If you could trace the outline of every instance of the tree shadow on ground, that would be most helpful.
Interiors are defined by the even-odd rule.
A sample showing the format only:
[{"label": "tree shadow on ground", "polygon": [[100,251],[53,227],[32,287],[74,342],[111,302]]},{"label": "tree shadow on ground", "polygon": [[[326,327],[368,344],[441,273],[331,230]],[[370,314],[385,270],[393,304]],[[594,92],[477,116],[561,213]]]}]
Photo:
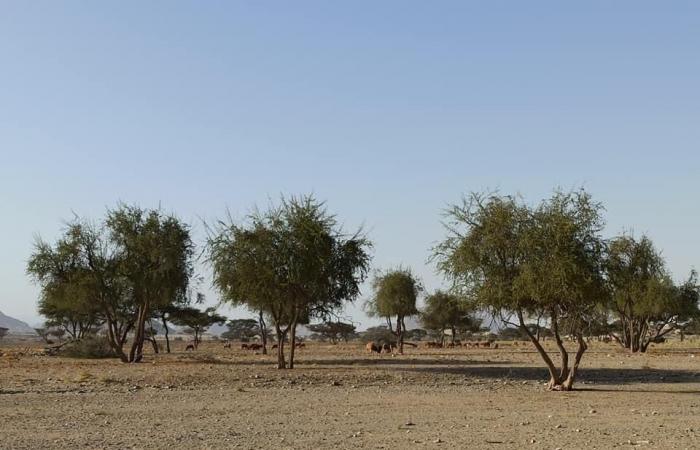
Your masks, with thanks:
[{"label": "tree shadow on ground", "polygon": [[[700,372],[687,370],[628,368],[597,368],[587,369],[579,369],[578,376],[578,381],[594,382],[598,384],[640,384],[663,383],[700,383]],[[424,373],[448,374],[480,378],[502,378],[525,381],[545,381],[549,378],[546,368],[517,366],[515,367],[493,367],[491,362],[482,365],[466,366],[457,363],[447,367],[415,367],[407,370]]]},{"label": "tree shadow on ground", "polygon": [[[328,366],[347,366],[352,367],[367,366],[371,367],[386,366],[406,366],[406,370],[412,369],[412,366],[432,366],[483,365],[498,365],[513,364],[509,361],[484,361],[437,359],[392,357],[388,356],[383,357],[344,359],[308,359],[295,357],[295,367],[304,368],[312,365],[317,367]],[[258,365],[268,365],[272,361],[262,360],[255,360],[253,361],[240,362],[241,364]]]}]

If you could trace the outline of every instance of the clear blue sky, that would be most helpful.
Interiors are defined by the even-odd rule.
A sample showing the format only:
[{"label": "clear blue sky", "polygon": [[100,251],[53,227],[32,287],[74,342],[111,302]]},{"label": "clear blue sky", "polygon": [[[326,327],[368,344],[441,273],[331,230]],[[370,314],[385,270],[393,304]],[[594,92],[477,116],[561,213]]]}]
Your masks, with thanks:
[{"label": "clear blue sky", "polygon": [[[432,244],[444,235],[439,222],[441,209],[467,191],[498,188],[538,201],[556,187],[584,186],[606,205],[609,236],[627,229],[649,234],[663,251],[676,278],[684,277],[700,259],[700,3],[693,1],[605,1],[573,2],[473,1],[403,1],[318,1],[0,2],[0,310],[35,325],[37,290],[23,273],[35,233],[53,241],[72,212],[98,219],[119,200],[174,211],[202,234],[201,220],[223,216],[226,206],[237,216],[279,194],[316,193],[351,228],[364,223],[375,243],[375,267],[410,264],[432,290],[442,283],[426,260]],[[357,307],[348,313],[367,325]]]}]

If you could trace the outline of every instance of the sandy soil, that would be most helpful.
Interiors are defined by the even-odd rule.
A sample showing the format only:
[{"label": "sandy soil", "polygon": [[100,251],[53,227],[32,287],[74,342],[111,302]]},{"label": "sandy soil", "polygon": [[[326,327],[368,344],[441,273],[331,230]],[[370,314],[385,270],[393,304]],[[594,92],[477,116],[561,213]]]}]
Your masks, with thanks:
[{"label": "sandy soil", "polygon": [[594,343],[584,358],[581,376],[575,392],[546,392],[546,373],[531,347],[502,345],[500,349],[408,349],[406,356],[367,355],[360,343],[341,345],[310,344],[298,353],[297,369],[289,371],[274,370],[274,356],[257,355],[211,343],[190,354],[179,350],[171,355],[150,355],[145,363],[130,366],[111,360],[78,360],[41,356],[15,356],[17,347],[0,359],[0,449],[84,448],[141,449],[289,448],[304,449],[329,448],[544,448],[700,448],[700,349],[697,341],[678,346],[657,346],[649,354],[629,356],[610,344]]}]

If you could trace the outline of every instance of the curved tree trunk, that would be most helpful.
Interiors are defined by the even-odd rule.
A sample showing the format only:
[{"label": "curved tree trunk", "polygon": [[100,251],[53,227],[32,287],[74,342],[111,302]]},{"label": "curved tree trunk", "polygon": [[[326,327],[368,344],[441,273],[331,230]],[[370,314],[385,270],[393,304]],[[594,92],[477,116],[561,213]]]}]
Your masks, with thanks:
[{"label": "curved tree trunk", "polygon": [[120,359],[121,361],[125,363],[129,362],[129,359],[123,349],[123,342],[118,335],[117,326],[115,322],[108,316],[107,320],[107,324],[108,340],[110,345],[115,353]]},{"label": "curved tree trunk", "polygon": [[145,300],[139,307],[136,326],[136,331],[129,356],[129,362],[141,362],[143,355],[143,345],[145,338],[145,323],[148,316],[149,302]]},{"label": "curved tree trunk", "polygon": [[164,328],[164,332],[166,347],[166,352],[169,353],[171,352],[169,338],[169,330],[168,328],[166,319],[164,315],[161,317]]},{"label": "curved tree trunk", "polygon": [[569,374],[568,357],[568,353],[566,349],[563,344],[559,330],[558,323],[558,319],[556,313],[552,311],[551,315],[552,329],[558,349],[559,349],[561,361],[560,373],[559,377],[561,381],[567,378]]},{"label": "curved tree trunk", "polygon": [[556,389],[557,386],[561,385],[561,380],[554,364],[549,356],[537,338],[527,327],[524,322],[522,311],[518,311],[517,316],[518,314],[519,325],[522,331],[527,334],[534,346],[547,366],[550,376],[550,380],[548,384],[548,390]]},{"label": "curved tree trunk", "polygon": [[568,391],[572,390],[573,385],[578,369],[581,360],[583,355],[587,349],[587,345],[581,333],[577,334],[578,347],[577,354],[576,352],[574,363],[567,377],[563,382],[561,386],[561,390]]}]

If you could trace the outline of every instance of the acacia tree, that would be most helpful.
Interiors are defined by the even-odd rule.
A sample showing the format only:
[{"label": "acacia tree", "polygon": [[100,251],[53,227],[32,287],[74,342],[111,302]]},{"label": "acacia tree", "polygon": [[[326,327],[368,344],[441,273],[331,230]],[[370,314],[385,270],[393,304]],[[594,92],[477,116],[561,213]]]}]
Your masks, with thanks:
[{"label": "acacia tree", "polygon": [[[151,317],[152,312],[170,304],[185,294],[192,272],[193,247],[189,235],[189,228],[174,217],[165,215],[157,210],[148,210],[120,205],[117,209],[110,211],[105,223],[98,225],[76,219],[69,224],[64,234],[54,246],[38,239],[26,270],[42,288],[42,298],[48,306],[43,311],[57,318],[59,310],[64,324],[67,311],[77,316],[95,313],[96,321],[103,324],[111,347],[123,362],[137,362],[141,360],[146,332],[146,323]],[[133,329],[136,333],[129,354],[124,351],[127,336]],[[85,325],[81,330],[89,330],[92,326]]]},{"label": "acacia tree", "polygon": [[[61,310],[79,315],[93,307],[97,309],[97,320],[102,323],[106,330],[109,343],[115,354],[124,362],[128,362],[128,358],[123,349],[128,333],[133,328],[135,307],[126,282],[117,271],[119,255],[107,237],[104,228],[76,218],[73,222],[69,223],[64,233],[53,246],[39,238],[35,243],[33,253],[29,258],[27,273],[40,285],[42,292],[42,302],[49,299],[52,304],[59,305]],[[56,320],[57,316],[51,312],[60,308],[40,310],[49,315],[49,320]],[[61,312],[61,317],[66,317],[67,313]]]},{"label": "acacia tree", "polygon": [[438,290],[425,298],[426,307],[420,316],[421,322],[427,330],[439,332],[441,345],[445,346],[445,330],[451,330],[451,341],[454,345],[456,335],[460,332],[478,331],[481,325],[481,321],[473,317],[473,310],[469,303],[457,295]]},{"label": "acacia tree", "polygon": [[256,319],[232,319],[226,325],[229,330],[222,334],[222,338],[233,340],[248,341],[253,338],[261,335],[259,321]]},{"label": "acacia tree", "polygon": [[171,321],[177,325],[188,327],[191,332],[192,332],[195,350],[201,342],[201,335],[210,327],[215,324],[222,324],[226,322],[227,318],[217,313],[215,307],[210,307],[203,310],[194,307],[187,306],[174,309],[172,314]]},{"label": "acacia tree", "polygon": [[[423,289],[420,280],[407,268],[399,268],[383,272],[378,272],[372,283],[374,295],[365,305],[369,316],[385,318],[389,328],[396,337],[399,354],[403,354],[405,326],[405,319],[418,314],[416,303],[419,296]],[[391,321],[395,315],[395,328]]]},{"label": "acacia tree", "polygon": [[[367,251],[371,244],[359,231],[348,236],[340,229],[334,216],[329,214],[323,205],[311,196],[299,198],[283,199],[280,206],[273,206],[265,212],[256,211],[242,224],[220,222],[216,229],[211,231],[208,243],[208,256],[214,272],[214,282],[224,300],[236,305],[244,305],[253,311],[261,311],[272,319],[278,342],[277,354],[278,368],[293,368],[297,326],[312,317],[325,317],[342,307],[345,301],[353,301],[360,293],[360,285],[366,276],[370,259]],[[290,340],[289,362],[285,360],[284,343],[288,335]]]},{"label": "acacia tree", "polygon": [[329,321],[321,323],[308,325],[307,328],[311,331],[320,335],[324,339],[330,340],[332,344],[337,344],[340,339],[341,339],[348,343],[349,338],[355,335],[356,326],[355,325],[338,321]]},{"label": "acacia tree", "polygon": [[607,275],[612,294],[610,308],[619,320],[620,333],[610,332],[613,339],[631,352],[645,352],[650,344],[676,329],[680,329],[686,323],[698,315],[698,288],[697,273],[693,271],[686,282],[679,286],[675,286],[668,273],[663,259],[649,238],[645,236],[638,240],[631,236],[625,235],[612,240],[609,245],[607,264]]},{"label": "acacia tree", "polygon": [[28,272],[40,278],[41,274],[49,272],[53,275],[43,278],[41,296],[39,300],[39,313],[46,318],[46,327],[53,329],[58,328],[64,330],[72,340],[79,340],[92,331],[100,324],[98,305],[93,300],[94,290],[90,279],[90,275],[82,260],[79,248],[74,239],[60,240],[55,249],[43,242],[38,241],[36,245],[36,252],[29,261]]},{"label": "acacia tree", "polygon": [[186,296],[193,269],[192,263],[194,248],[190,236],[189,227],[174,216],[165,214],[159,210],[148,210],[133,206],[121,205],[116,209],[109,211],[106,221],[110,239],[113,243],[119,256],[118,261],[118,272],[127,281],[130,294],[137,309],[133,342],[128,357],[129,362],[138,362],[142,359],[144,342],[146,338],[146,323],[151,317],[154,311],[173,303],[176,298]]},{"label": "acacia tree", "polygon": [[[584,190],[570,193],[558,192],[535,208],[531,208],[511,196],[473,194],[447,212],[448,237],[435,249],[438,266],[466,295],[471,296],[478,305],[488,310],[505,324],[519,327],[529,338],[545,363],[550,375],[549,388],[555,390],[571,390],[583,355],[588,347],[582,334],[588,319],[596,313],[599,302],[605,299],[606,291],[603,281],[602,266],[604,244],[599,232],[602,228],[601,205],[595,203]],[[561,360],[559,370],[526,321],[532,317],[546,317],[556,341]],[[562,341],[562,334],[573,335],[578,345],[573,365],[569,366],[569,354]]]}]

